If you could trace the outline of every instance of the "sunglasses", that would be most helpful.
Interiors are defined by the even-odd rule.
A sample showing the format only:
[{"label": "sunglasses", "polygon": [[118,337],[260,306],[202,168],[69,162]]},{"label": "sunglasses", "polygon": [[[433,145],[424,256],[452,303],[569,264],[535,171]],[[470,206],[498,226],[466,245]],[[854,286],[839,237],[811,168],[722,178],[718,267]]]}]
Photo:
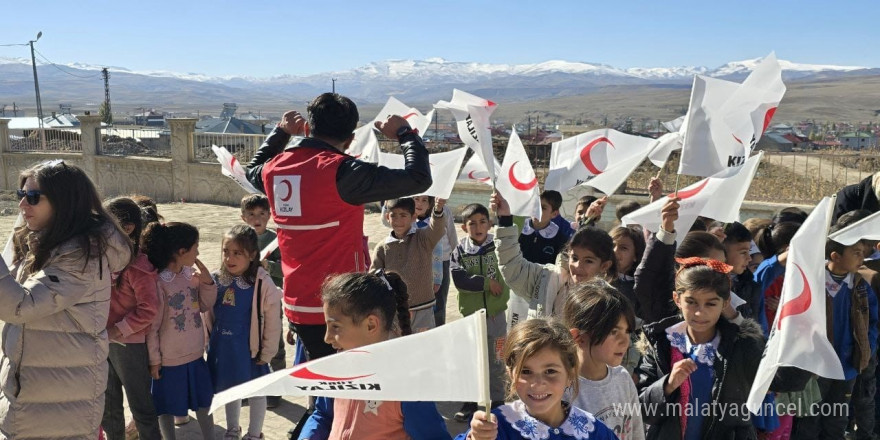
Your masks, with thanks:
[{"label": "sunglasses", "polygon": [[27,191],[23,189],[18,189],[16,192],[19,200],[26,198],[28,204],[32,206],[36,205],[40,202],[41,191],[37,190],[33,190]]}]

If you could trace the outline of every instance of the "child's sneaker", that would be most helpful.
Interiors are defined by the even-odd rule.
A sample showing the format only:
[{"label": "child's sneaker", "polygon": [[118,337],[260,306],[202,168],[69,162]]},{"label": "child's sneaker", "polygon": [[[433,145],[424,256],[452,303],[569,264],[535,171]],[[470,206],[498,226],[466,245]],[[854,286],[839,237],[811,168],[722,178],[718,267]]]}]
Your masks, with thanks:
[{"label": "child's sneaker", "polygon": [[227,429],[226,433],[224,435],[223,439],[226,440],[237,440],[241,439],[242,429],[239,425],[238,427]]},{"label": "child's sneaker", "polygon": [[242,436],[242,440],[259,440],[264,438],[262,431],[258,436],[247,434],[243,437]]},{"label": "child's sneaker", "polygon": [[473,402],[467,402],[462,405],[460,410],[453,416],[454,420],[461,423],[468,423],[472,418],[478,407],[477,403]]},{"label": "child's sneaker", "polygon": [[178,426],[186,424],[191,420],[189,415],[185,415],[187,416],[174,416],[174,423],[177,427]]}]

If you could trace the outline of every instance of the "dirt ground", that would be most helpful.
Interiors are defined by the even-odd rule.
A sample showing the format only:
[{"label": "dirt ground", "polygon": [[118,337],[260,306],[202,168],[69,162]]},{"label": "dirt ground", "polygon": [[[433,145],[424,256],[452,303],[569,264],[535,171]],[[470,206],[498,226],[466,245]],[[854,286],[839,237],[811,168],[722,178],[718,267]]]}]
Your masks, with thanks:
[{"label": "dirt ground", "polygon": [[[164,216],[166,221],[183,221],[197,226],[200,232],[200,257],[209,269],[214,270],[220,266],[220,243],[223,232],[240,221],[238,208],[206,204],[190,203],[159,204],[160,213]],[[279,407],[269,410],[264,423],[263,432],[266,439],[286,439],[288,430],[298,421],[304,412],[307,403],[305,398],[295,397],[285,397]],[[461,407],[459,402],[438,402],[438,408],[446,421],[450,434],[454,436],[466,430],[466,425],[452,421],[452,415]],[[370,239],[371,247],[389,232],[382,225],[378,214],[367,214],[364,229]],[[177,438],[186,440],[202,438],[195,420],[177,428]],[[0,215],[0,243],[5,243],[10,233],[18,211],[13,215]],[[447,321],[460,319],[454,286],[450,286]],[[226,427],[225,413],[220,409],[215,415],[215,436],[221,439]],[[246,407],[242,409],[241,426],[247,427],[249,413]],[[287,351],[288,366],[292,365],[293,349],[289,347]],[[465,234],[458,228],[459,238]]]}]

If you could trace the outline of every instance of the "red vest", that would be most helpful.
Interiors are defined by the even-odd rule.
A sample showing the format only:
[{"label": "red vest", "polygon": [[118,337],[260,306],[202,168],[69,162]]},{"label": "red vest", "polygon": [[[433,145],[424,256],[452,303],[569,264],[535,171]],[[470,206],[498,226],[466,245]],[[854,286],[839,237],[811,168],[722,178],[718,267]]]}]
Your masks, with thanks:
[{"label": "red vest", "polygon": [[262,175],[273,218],[276,224],[284,281],[283,289],[285,314],[290,321],[297,324],[314,325],[325,323],[320,292],[320,288],[327,275],[363,271],[367,269],[363,251],[364,206],[348,204],[340,198],[336,184],[336,175],[339,166],[348,156],[336,151],[296,146],[278,155],[264,165]]}]

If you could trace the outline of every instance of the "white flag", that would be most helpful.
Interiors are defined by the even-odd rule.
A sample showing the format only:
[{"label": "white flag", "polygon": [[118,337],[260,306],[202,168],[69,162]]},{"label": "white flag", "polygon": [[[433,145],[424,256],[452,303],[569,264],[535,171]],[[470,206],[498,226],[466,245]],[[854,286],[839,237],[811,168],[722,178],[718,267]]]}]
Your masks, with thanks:
[{"label": "white flag", "polygon": [[520,139],[514,129],[511,134],[501,167],[501,171],[496,182],[496,187],[499,193],[506,199],[510,206],[510,210],[512,215],[540,218],[541,212],[540,195],[536,176]]},{"label": "white flag", "polygon": [[723,105],[736,91],[741,85],[728,81],[695,74],[688,112],[685,119],[686,129],[682,138],[682,150],[678,174],[698,176],[710,176],[728,170],[728,166],[740,165],[733,159],[746,156],[746,150],[743,144],[735,139],[732,133],[724,122],[720,113]]},{"label": "white flag", "polygon": [[221,166],[221,173],[234,181],[247,192],[253,194],[261,194],[247,179],[244,168],[242,167],[237,158],[228,152],[225,147],[220,147],[212,145],[212,150]]},{"label": "white flag", "polygon": [[488,366],[485,309],[471,315],[425,332],[397,338],[331,355],[258,378],[216,394],[213,399],[211,412],[230,402],[250,397],[274,395],[311,396],[387,401],[457,401],[488,402]]},{"label": "white flag", "polygon": [[490,180],[495,181],[495,169],[489,169],[494,157],[490,127],[490,115],[498,106],[493,102],[459,90],[454,88],[452,102],[439,101],[434,105],[434,109],[447,109],[451,111],[456,119],[458,133],[463,142],[481,159],[489,174]]},{"label": "white flag", "polygon": [[[461,171],[457,180],[463,182],[479,182],[490,186],[494,185],[485,166],[480,158],[474,153],[465,164]],[[501,166],[499,162],[493,157],[495,165],[495,175],[500,175]]]},{"label": "white flag", "polygon": [[640,156],[642,160],[646,157],[651,148],[657,143],[655,139],[625,134],[612,129],[600,129],[584,133],[553,143],[551,149],[550,169],[545,182],[544,190],[555,190],[562,193],[571,188],[585,182],[591,177],[601,174],[623,162],[636,156]]},{"label": "white flag", "polygon": [[831,198],[825,197],[813,210],[810,215],[791,240],[779,304],[768,341],[749,395],[747,405],[750,411],[757,413],[779,366],[793,366],[812,372],[822,377],[843,380],[844,373],[838,356],[828,339],[826,330],[825,275],[825,246],[828,226],[831,218]]},{"label": "white flag", "polygon": [[266,260],[279,246],[278,238],[277,237],[264,247],[260,252],[260,261]]},{"label": "white flag", "polygon": [[3,249],[2,254],[0,254],[10,270],[12,269],[14,254],[13,237],[15,229],[25,224],[23,216],[20,212],[15,221],[12,229]]},{"label": "white flag", "polygon": [[370,122],[361,127],[357,128],[354,132],[354,139],[345,153],[355,158],[364,162],[377,163],[379,155],[379,146],[378,139],[375,133],[373,122]]},{"label": "white flag", "polygon": [[877,212],[859,221],[833,233],[827,237],[845,246],[850,246],[863,239],[870,240],[880,240],[880,212]]},{"label": "white flag", "polygon": [[433,118],[434,113],[433,109],[426,114],[423,114],[415,108],[408,106],[392,96],[388,100],[385,105],[374,119],[374,121],[384,121],[391,115],[397,115],[402,117],[408,121],[411,127],[421,135],[428,129]]},{"label": "white flag", "polygon": [[776,110],[786,91],[786,87],[782,80],[782,70],[776,58],[775,53],[772,52],[762,60],[745,80],[734,95],[726,102],[721,110],[725,123],[729,128],[734,137],[743,143],[748,150],[752,150],[769,125]]},{"label": "white flag", "polygon": [[[422,194],[447,199],[450,197],[462,163],[467,150],[466,148],[458,148],[448,152],[429,154],[429,164],[433,182],[431,187]],[[379,165],[394,169],[404,169],[405,161],[404,155],[379,152]]]},{"label": "white flag", "polygon": [[785,91],[781,76],[781,68],[772,52],[754,69],[742,84],[696,75],[694,81],[689,108],[685,122],[682,157],[678,173],[683,175],[706,176],[715,175],[722,171],[735,172],[735,168],[742,166],[769,123]]},{"label": "white flag", "polygon": [[[739,169],[736,174],[729,176],[726,170],[720,173],[718,177],[713,176],[699,181],[685,188],[678,191],[677,195],[681,200],[679,204],[679,218],[675,222],[675,231],[688,231],[698,216],[703,216],[724,222],[731,222],[739,220],[739,211],[746,194],[763,155],[762,151],[747,160],[746,165]],[[623,225],[639,224],[649,231],[658,231],[661,224],[661,210],[667,199],[663,197],[621,218]]]}]

